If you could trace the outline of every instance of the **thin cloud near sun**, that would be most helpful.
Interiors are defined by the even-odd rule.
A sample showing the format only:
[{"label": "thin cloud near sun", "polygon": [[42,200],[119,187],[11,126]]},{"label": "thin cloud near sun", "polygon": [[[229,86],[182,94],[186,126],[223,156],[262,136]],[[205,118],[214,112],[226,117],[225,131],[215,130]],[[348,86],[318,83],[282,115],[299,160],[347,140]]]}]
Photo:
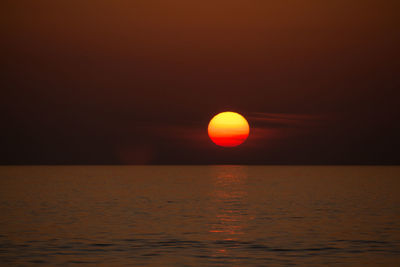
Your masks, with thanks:
[{"label": "thin cloud near sun", "polygon": [[245,115],[249,122],[251,129],[251,133],[249,137],[249,146],[256,146],[261,143],[273,143],[277,140],[288,139],[294,138],[296,136],[309,135],[319,131],[320,128],[325,124],[326,118],[324,115],[307,114],[283,113],[250,112]]},{"label": "thin cloud near sun", "polygon": [[267,126],[275,128],[286,127],[284,128],[291,127],[299,127],[312,126],[316,126],[320,125],[325,116],[321,115],[307,114],[281,113],[276,113],[254,112],[250,112],[247,116],[248,119],[258,125],[263,126]]},{"label": "thin cloud near sun", "polygon": [[[293,136],[305,134],[316,131],[326,123],[326,117],[322,115],[285,113],[245,112],[240,113],[247,119],[250,126],[250,133],[247,141],[242,146],[251,146],[256,145],[257,142],[262,141],[268,142],[277,139],[291,138]],[[191,146],[195,146],[195,144],[203,144],[206,142],[212,145],[207,133],[207,124],[203,122],[191,123],[190,125],[174,124],[162,125],[154,124],[143,127],[153,134],[159,135],[163,138],[168,139],[181,140],[181,142],[187,143]],[[214,114],[210,114],[210,119],[211,119]]]}]

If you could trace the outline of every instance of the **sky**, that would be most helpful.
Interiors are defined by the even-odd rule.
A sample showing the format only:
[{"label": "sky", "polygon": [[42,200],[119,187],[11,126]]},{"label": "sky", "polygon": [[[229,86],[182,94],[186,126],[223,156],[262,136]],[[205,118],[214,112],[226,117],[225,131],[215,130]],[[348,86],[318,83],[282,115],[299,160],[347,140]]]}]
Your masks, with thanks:
[{"label": "sky", "polygon": [[[2,61],[0,109],[0,164],[294,164],[400,164],[400,91],[400,2],[396,0],[298,1],[225,0],[213,1],[160,0],[116,1],[7,1],[0,3]],[[212,117],[221,111],[235,111],[246,117],[250,125],[250,135],[246,142],[235,148],[217,147],[207,136],[207,125]]]}]

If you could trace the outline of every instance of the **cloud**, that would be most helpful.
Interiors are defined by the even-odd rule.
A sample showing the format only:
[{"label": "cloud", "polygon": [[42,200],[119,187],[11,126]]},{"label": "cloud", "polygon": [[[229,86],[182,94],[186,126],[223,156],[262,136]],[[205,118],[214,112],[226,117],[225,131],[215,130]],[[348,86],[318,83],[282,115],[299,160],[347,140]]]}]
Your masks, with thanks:
[{"label": "cloud", "polygon": [[298,138],[302,136],[304,137],[315,134],[325,121],[325,117],[322,115],[304,114],[282,113],[251,112],[246,114],[246,117],[250,123],[251,131],[249,141],[255,145],[259,145],[260,143],[277,144],[281,141],[285,140],[284,142],[288,141],[288,139],[292,139],[296,136]]},{"label": "cloud", "polygon": [[303,114],[279,113],[250,112],[246,117],[249,121],[254,123],[257,127],[278,128],[297,128],[315,126],[321,125],[320,124],[323,119],[323,116],[319,115]]},{"label": "cloud", "polygon": [[[207,133],[207,124],[203,122],[191,122],[190,125],[186,124],[172,123],[156,123],[152,122],[135,128],[136,134],[140,133],[143,137],[142,144],[146,141],[155,140],[152,144],[151,151],[148,147],[144,150],[142,146],[137,149],[130,148],[128,152],[124,151],[122,155],[125,160],[135,161],[154,160],[157,151],[177,146],[199,150],[209,149],[213,149],[215,145],[210,140]],[[245,144],[246,147],[255,147],[276,145],[282,142],[286,142],[295,137],[304,137],[315,134],[324,121],[323,116],[307,114],[273,113],[254,112],[243,113],[249,122],[250,126],[250,134]]]}]

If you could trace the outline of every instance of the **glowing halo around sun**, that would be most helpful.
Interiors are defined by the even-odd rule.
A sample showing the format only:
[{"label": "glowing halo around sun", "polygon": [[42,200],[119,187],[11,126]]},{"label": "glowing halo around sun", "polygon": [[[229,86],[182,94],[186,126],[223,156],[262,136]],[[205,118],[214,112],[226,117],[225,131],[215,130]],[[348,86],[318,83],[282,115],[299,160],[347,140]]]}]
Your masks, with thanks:
[{"label": "glowing halo around sun", "polygon": [[208,134],[211,140],[216,144],[220,146],[227,147],[233,147],[237,146],[241,144],[246,140],[249,135],[250,128],[248,123],[246,119],[241,115],[235,112],[228,111],[220,113],[213,117],[209,123],[208,128]]}]

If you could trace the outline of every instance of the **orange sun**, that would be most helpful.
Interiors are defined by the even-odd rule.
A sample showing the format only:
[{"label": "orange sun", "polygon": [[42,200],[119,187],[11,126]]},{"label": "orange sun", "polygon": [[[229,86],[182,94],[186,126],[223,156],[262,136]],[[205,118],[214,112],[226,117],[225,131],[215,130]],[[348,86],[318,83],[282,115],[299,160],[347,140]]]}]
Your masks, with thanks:
[{"label": "orange sun", "polygon": [[235,112],[222,112],[213,117],[210,122],[208,126],[208,134],[211,140],[216,144],[220,146],[227,147],[232,147],[237,146],[241,144],[246,140],[249,135],[249,125],[246,119],[241,115]]}]

